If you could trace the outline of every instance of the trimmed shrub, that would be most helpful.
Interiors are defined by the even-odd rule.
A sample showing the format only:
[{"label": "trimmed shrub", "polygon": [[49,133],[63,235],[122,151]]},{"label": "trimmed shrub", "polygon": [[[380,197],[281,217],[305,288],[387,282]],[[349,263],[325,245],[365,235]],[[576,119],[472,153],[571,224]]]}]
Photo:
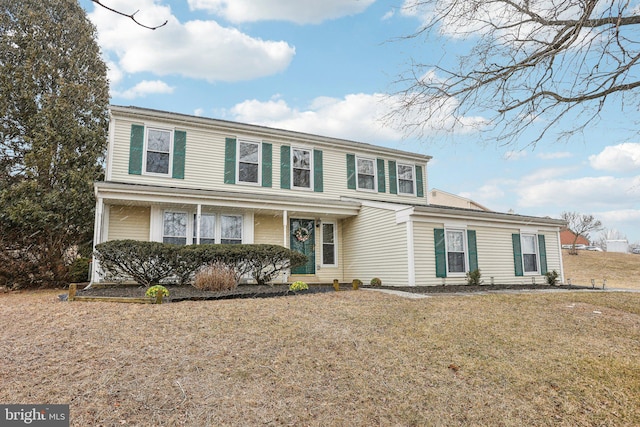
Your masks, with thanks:
[{"label": "trimmed shrub", "polygon": [[371,286],[378,287],[382,285],[382,283],[381,279],[375,277],[371,279],[370,284]]},{"label": "trimmed shrub", "polygon": [[176,255],[181,246],[154,242],[147,242],[131,240],[115,240],[96,245],[96,251],[95,255],[102,269],[109,272],[114,278],[123,280],[130,277],[138,283],[147,287],[157,284],[162,280],[170,277],[175,269]]},{"label": "trimmed shrub", "polygon": [[481,279],[481,273],[479,269],[475,269],[477,270],[471,271],[466,273],[467,284],[473,286],[477,286],[482,285],[483,281]]},{"label": "trimmed shrub", "polygon": [[215,263],[201,268],[195,275],[193,286],[199,290],[214,291],[222,291],[235,289],[237,286],[236,276],[234,270],[229,266],[221,262],[215,262]]},{"label": "trimmed shrub", "polygon": [[270,281],[281,271],[304,264],[307,260],[305,255],[277,245],[257,244],[221,244],[181,246],[156,242],[142,242],[130,240],[121,240],[102,243],[96,246],[96,256],[104,271],[109,273],[115,279],[125,279],[129,277],[143,285],[148,286],[170,279],[181,284],[193,282],[195,275],[202,267],[222,263],[233,271],[236,285],[242,276],[252,277],[260,286]]}]

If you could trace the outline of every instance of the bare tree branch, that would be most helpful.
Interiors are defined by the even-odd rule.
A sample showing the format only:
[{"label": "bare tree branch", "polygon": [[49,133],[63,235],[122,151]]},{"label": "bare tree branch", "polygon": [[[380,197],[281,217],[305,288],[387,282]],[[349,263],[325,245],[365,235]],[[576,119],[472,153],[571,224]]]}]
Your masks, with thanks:
[{"label": "bare tree branch", "polygon": [[155,30],[158,28],[165,26],[168,22],[168,20],[161,24],[156,26],[148,26],[138,21],[135,16],[140,10],[136,10],[134,13],[128,14],[123,12],[105,5],[99,0],[91,0],[91,1],[104,8],[112,12],[122,16],[130,18],[134,22],[141,27],[146,28],[151,30]]},{"label": "bare tree branch", "polygon": [[[387,118],[388,122],[400,123],[405,132],[423,137],[438,124],[443,108],[448,108],[448,131],[468,121],[469,116],[486,118],[472,122],[492,131],[498,130],[498,139],[507,143],[521,143],[519,138],[530,126],[536,126],[538,134],[531,143],[536,144],[548,131],[560,129],[557,134],[569,136],[582,130],[608,106],[617,103],[624,110],[624,97],[637,96],[637,89],[640,85],[640,37],[638,33],[640,18],[637,7],[625,0],[415,0],[406,12],[421,17],[424,23],[420,29],[404,39],[424,37],[431,46],[445,38],[465,41],[457,46],[471,46],[454,59],[446,51],[438,62],[432,63],[413,61],[410,69],[394,83],[398,88],[391,96],[397,107]],[[569,130],[561,129],[561,123],[569,121]]]}]

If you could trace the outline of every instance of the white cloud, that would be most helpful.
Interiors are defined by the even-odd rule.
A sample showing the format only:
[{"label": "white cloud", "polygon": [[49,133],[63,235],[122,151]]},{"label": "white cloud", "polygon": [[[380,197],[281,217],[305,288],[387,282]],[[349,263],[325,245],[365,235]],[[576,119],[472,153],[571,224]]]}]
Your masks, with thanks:
[{"label": "white cloud", "polygon": [[[343,98],[317,97],[304,110],[290,107],[285,100],[276,97],[268,101],[248,100],[236,105],[224,113],[234,120],[268,126],[366,142],[382,144],[400,141],[406,136],[399,126],[384,121],[383,119],[397,104],[394,98],[379,93],[369,94],[361,93],[357,94],[348,94]],[[444,123],[459,133],[469,132],[472,127],[457,126],[453,123],[449,123],[452,115],[444,108],[426,123],[424,127],[442,128]],[[462,122],[475,123],[480,118],[463,118]]]},{"label": "white cloud", "polygon": [[122,92],[117,91],[113,91],[112,95],[115,96],[127,99],[132,99],[146,96],[152,94],[172,94],[175,89],[164,82],[159,80],[151,81],[144,80],[133,87]]},{"label": "white cloud", "polygon": [[[295,48],[283,41],[267,41],[244,34],[236,29],[223,27],[214,21],[195,20],[182,23],[173,15],[169,6],[156,5],[152,0],[141,0],[134,6],[141,11],[135,17],[146,24],[153,25],[168,20],[167,25],[156,31],[147,30],[124,18],[97,6],[90,17],[98,29],[99,43],[103,49],[122,71],[127,73],[150,72],[157,75],[177,75],[210,81],[236,81],[253,79],[280,72],[287,68],[295,54]],[[115,0],[109,6],[119,10],[127,11],[132,8],[129,1]]]},{"label": "white cloud", "polygon": [[576,210],[581,211],[580,206],[587,207],[591,210],[604,206],[611,207],[625,208],[637,205],[640,201],[640,176],[633,178],[621,178],[609,176],[601,177],[585,177],[567,180],[551,179],[544,181],[525,178],[516,190],[519,198],[518,202],[519,206],[527,207],[548,206],[557,206],[564,210]]},{"label": "white cloud", "polygon": [[196,108],[193,114],[196,116],[200,117],[204,115],[205,110],[202,108]]},{"label": "white cloud", "polygon": [[392,18],[395,14],[395,10],[393,9],[391,10],[390,10],[386,13],[383,15],[382,20],[384,21]]},{"label": "white cloud", "polygon": [[222,17],[234,23],[263,21],[268,20],[289,21],[299,24],[316,24],[326,20],[360,13],[367,9],[376,0],[360,0],[356,1],[330,0],[319,1],[314,0],[193,0],[188,0],[189,5],[192,10],[204,10]]},{"label": "white cloud", "polygon": [[553,160],[558,159],[569,158],[573,157],[573,154],[569,152],[552,152],[550,153],[539,153],[535,156],[537,157],[544,160]]},{"label": "white cloud", "polygon": [[594,169],[612,171],[617,171],[628,172],[640,170],[640,143],[625,143],[617,145],[605,147],[603,151],[598,154],[589,157],[590,164]]},{"label": "white cloud", "polygon": [[640,221],[640,209],[625,209],[621,210],[618,210],[599,212],[597,216],[605,222],[629,222],[633,221],[637,225]]},{"label": "white cloud", "polygon": [[383,125],[378,119],[387,112],[387,105],[383,94],[350,94],[341,99],[325,97],[316,98],[307,109],[303,110],[292,108],[282,99],[274,99],[264,102],[257,100],[248,100],[236,105],[228,112],[234,120],[274,127],[360,141],[373,142],[381,142],[396,141],[402,139],[402,135],[399,131]]}]

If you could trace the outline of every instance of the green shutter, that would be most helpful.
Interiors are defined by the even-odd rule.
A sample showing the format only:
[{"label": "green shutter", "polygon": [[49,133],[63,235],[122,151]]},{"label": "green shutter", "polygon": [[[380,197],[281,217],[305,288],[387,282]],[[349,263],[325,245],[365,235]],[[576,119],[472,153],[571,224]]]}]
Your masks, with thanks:
[{"label": "green shutter", "polygon": [[477,243],[476,236],[476,230],[467,230],[468,255],[469,261],[469,270],[470,272],[474,271],[478,269]]},{"label": "green shutter", "polygon": [[523,267],[522,254],[521,247],[520,234],[512,234],[513,251],[514,261],[515,272],[515,276],[523,276]]},{"label": "green shutter", "polygon": [[383,159],[377,159],[377,166],[378,192],[383,194],[386,190],[385,168],[385,163]]},{"label": "green shutter", "polygon": [[314,164],[314,192],[323,192],[323,152],[320,150],[313,150]]},{"label": "green shutter", "polygon": [[423,176],[422,167],[417,165],[415,166],[416,174],[416,179],[417,197],[421,198],[424,197],[424,189]]},{"label": "green shutter", "polygon": [[548,271],[547,262],[546,249],[545,236],[539,233],[538,238],[539,249],[540,265],[540,273],[541,275],[545,275]]},{"label": "green shutter", "polygon": [[140,125],[131,125],[130,145],[129,174],[142,175],[142,164],[144,144],[144,126]]},{"label": "green shutter", "polygon": [[229,184],[235,184],[236,172],[236,138],[225,138],[225,162],[224,179],[224,183]]},{"label": "green shutter", "polygon": [[281,148],[280,172],[281,186],[282,189],[291,189],[291,157],[290,146],[282,145]]},{"label": "green shutter", "polygon": [[[389,166],[389,192],[392,194],[397,194],[397,175],[396,162],[394,161],[390,161],[388,162]],[[447,276],[442,276],[445,277]]]},{"label": "green shutter", "polygon": [[178,179],[184,179],[185,162],[186,154],[186,131],[179,131],[175,130],[174,133],[173,165],[172,177]]},{"label": "green shutter", "polygon": [[445,234],[444,229],[434,229],[435,254],[436,268],[436,277],[441,278],[447,277],[446,272],[446,257]]},{"label": "green shutter", "polygon": [[262,142],[262,187],[272,187],[272,144]]},{"label": "green shutter", "polygon": [[356,173],[355,154],[346,154],[347,172],[347,188],[354,190],[356,189],[356,179],[357,181]]}]

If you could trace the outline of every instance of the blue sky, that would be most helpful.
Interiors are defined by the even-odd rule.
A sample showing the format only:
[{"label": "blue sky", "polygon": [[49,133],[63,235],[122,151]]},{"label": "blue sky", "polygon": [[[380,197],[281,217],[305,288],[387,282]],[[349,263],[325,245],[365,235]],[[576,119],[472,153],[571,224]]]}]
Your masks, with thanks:
[{"label": "blue sky", "polygon": [[[453,59],[460,42],[443,38],[435,46],[419,40],[396,40],[415,31],[420,25],[419,17],[403,12],[403,0],[173,0],[102,0],[105,5],[130,13],[138,10],[137,19],[150,26],[169,20],[166,26],[150,32],[85,0],[79,0],[98,29],[99,42],[110,70],[112,104],[135,106],[271,126],[387,146],[434,156],[428,167],[429,187],[468,197],[494,210],[529,215],[558,217],[564,210],[595,214],[606,228],[618,230],[633,242],[640,242],[640,139],[636,134],[638,108],[621,113],[619,109],[604,112],[599,122],[567,142],[557,142],[553,134],[540,141],[533,150],[524,146],[502,146],[488,135],[480,135],[472,128],[459,127],[449,134],[427,133],[424,138],[409,137],[380,119],[390,108],[389,98],[384,96],[398,88],[394,83],[414,58],[427,62]],[[442,111],[441,120],[448,120],[447,111]],[[483,117],[469,117],[471,123]]]}]

